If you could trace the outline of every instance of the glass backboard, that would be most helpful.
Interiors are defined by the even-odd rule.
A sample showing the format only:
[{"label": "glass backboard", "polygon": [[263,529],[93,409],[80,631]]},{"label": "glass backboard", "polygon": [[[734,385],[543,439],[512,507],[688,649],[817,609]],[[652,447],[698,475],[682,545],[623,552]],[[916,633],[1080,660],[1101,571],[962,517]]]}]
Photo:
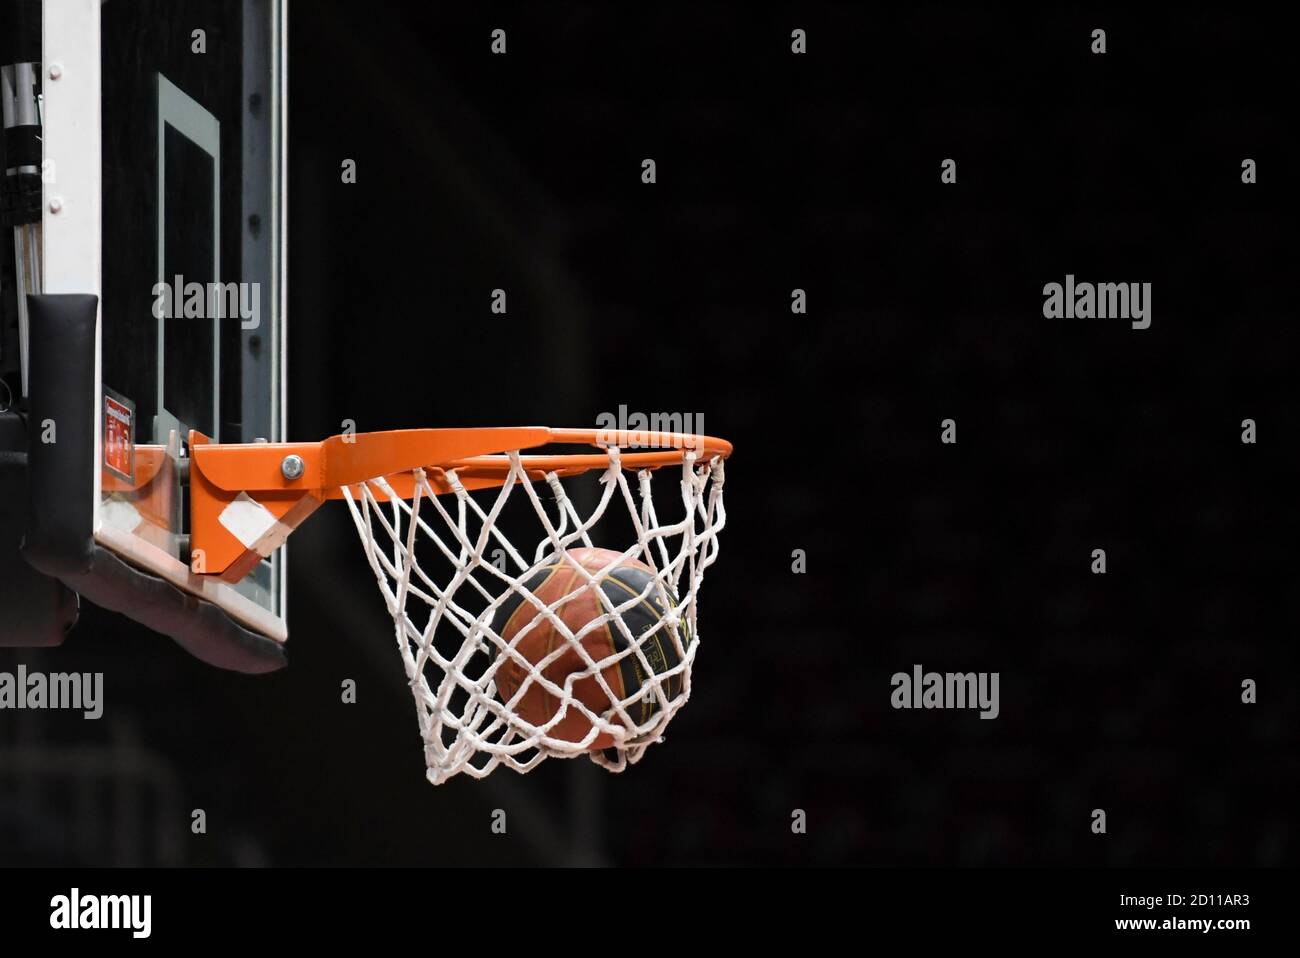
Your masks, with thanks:
[{"label": "glass backboard", "polygon": [[[187,440],[191,428],[218,442],[281,441],[285,422],[285,4],[275,0],[80,0],[45,0],[46,63],[60,57],[60,81],[46,83],[46,154],[55,154],[65,209],[44,216],[48,292],[63,283],[87,292],[85,256],[97,257],[101,283],[99,453],[102,465],[96,495],[95,539],[132,562],[216,603],[241,622],[274,638],[284,638],[284,549],[236,584],[203,575],[202,560],[190,551],[186,494]],[[93,177],[98,176],[98,248],[90,252],[68,224],[96,202]],[[98,114],[98,171],[79,158],[61,162],[60,143],[85,145],[94,114]],[[92,51],[99,61],[98,91],[78,74]]]}]

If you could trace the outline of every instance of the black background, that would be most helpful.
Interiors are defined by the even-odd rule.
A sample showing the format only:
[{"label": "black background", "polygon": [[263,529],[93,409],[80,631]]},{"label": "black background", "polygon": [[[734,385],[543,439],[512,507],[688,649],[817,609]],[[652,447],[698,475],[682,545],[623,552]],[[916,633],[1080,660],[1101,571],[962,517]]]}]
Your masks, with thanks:
[{"label": "black background", "polygon": [[[296,3],[290,28],[290,426],[295,439],[401,426],[540,424],[587,426],[616,408],[691,413],[734,443],[722,555],[706,582],[693,699],[641,764],[614,778],[584,762],[547,762],[532,774],[429,786],[390,624],[341,505],[296,532],[290,552],[291,668],[268,678],[218,674],[110,614],[90,610],[63,650],[0,656],[50,670],[104,668],[113,729],[45,713],[43,735],[71,746],[132,735],[167,768],[169,812],[144,819],[167,838],[122,845],[106,798],[103,833],[71,840],[67,791],[46,790],[47,835],[10,825],[7,863],[155,862],[160,844],[180,863],[316,864],[539,863],[1272,865],[1294,863],[1297,849],[1295,467],[1295,141],[1288,34],[1224,11],[1022,13],[922,6],[895,14],[848,6],[368,5]],[[942,671],[1000,671],[1001,716],[891,710],[889,677],[916,664]],[[1043,318],[1042,287],[1070,273],[1086,282],[1152,282],[1152,324]],[[189,835],[188,809],[208,811],[209,835]],[[508,56],[489,55],[491,29],[507,30]],[[491,809],[511,814],[507,837],[490,834]],[[339,704],[339,682],[358,680],[358,705]],[[808,55],[789,53],[793,27],[808,30]],[[1107,549],[1109,574],[1089,574],[1092,549]],[[489,313],[490,290],[508,291],[508,315]],[[957,420],[958,445],[939,443],[942,419]],[[790,314],[793,288],[808,291],[808,315]],[[1259,704],[1240,704],[1243,679],[1259,682]],[[1259,163],[1259,184],[1240,183],[1243,158]],[[639,182],[644,157],[657,160],[658,184]],[[1108,835],[1091,834],[1092,809],[1108,812]],[[808,574],[791,574],[791,550],[807,550]],[[1242,419],[1258,422],[1259,443],[1240,443]],[[1107,29],[1108,53],[1089,53],[1095,27]],[[957,185],[938,181],[946,157],[958,161]],[[790,833],[794,808],[807,810],[808,834]],[[340,183],[342,160],[357,160],[357,184]]]}]

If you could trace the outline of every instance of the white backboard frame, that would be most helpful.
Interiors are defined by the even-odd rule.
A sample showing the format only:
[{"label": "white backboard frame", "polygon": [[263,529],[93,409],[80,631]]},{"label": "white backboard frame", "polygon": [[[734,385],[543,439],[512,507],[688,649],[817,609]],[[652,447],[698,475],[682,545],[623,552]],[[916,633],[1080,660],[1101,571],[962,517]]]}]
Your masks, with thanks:
[{"label": "white backboard frame", "polygon": [[[156,179],[157,185],[157,248],[160,252],[156,282],[163,284],[173,282],[172,270],[162,259],[161,253],[166,247],[166,130],[169,126],[212,159],[213,182],[211,219],[212,227],[212,253],[211,276],[219,281],[222,276],[220,260],[221,236],[221,126],[217,118],[163,75],[158,75],[158,125]],[[155,407],[160,423],[156,428],[163,436],[171,429],[184,436],[188,430],[166,406],[166,377],[161,374],[166,362],[166,338],[167,320],[159,316],[157,320],[156,366],[158,370]],[[212,354],[212,393],[210,401],[211,440],[221,442],[220,380],[221,360],[220,320],[214,316],[211,320]]]}]

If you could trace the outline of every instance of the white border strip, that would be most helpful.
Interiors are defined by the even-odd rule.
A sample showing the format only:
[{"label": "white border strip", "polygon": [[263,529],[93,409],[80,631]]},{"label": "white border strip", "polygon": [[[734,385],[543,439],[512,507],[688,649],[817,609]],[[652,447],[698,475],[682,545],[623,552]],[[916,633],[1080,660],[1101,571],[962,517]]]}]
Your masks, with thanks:
[{"label": "white border strip", "polygon": [[[159,72],[157,79],[158,88],[157,193],[157,217],[158,284],[170,283],[174,277],[167,276],[167,266],[163,261],[166,245],[166,130],[169,126],[210,156],[213,164],[212,199],[212,283],[221,283],[220,253],[221,235],[220,230],[221,180],[220,122],[214,115]],[[220,403],[221,372],[220,359],[220,321],[215,314],[212,318],[212,399],[211,440],[220,442]],[[165,318],[157,319],[157,374],[156,409],[159,415],[166,413],[165,421],[177,419],[165,406]],[[184,290],[173,290],[174,302],[184,296]]]},{"label": "white border strip", "polygon": [[[42,224],[43,292],[102,295],[101,220],[101,133],[100,0],[45,0],[43,7],[43,157],[53,172],[53,181],[44,183]],[[102,448],[102,423],[98,387],[101,382],[101,321],[96,320],[96,389],[90,410],[96,451]],[[93,514],[98,532],[101,494],[100,458],[97,453],[93,489]]]}]

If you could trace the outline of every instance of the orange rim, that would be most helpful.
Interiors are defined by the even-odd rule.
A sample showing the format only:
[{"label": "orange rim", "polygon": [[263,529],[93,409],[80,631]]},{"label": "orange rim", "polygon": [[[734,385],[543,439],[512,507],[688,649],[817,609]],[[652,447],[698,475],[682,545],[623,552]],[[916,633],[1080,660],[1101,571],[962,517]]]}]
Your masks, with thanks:
[{"label": "orange rim", "polygon": [[[600,448],[619,447],[619,465],[628,470],[655,469],[681,463],[688,452],[695,451],[697,461],[729,458],[733,448],[731,442],[715,437],[693,434],[646,431],[580,429],[554,429],[549,429],[551,444],[585,445]],[[576,475],[595,469],[607,468],[610,460],[608,454],[557,454],[521,454],[520,461],[526,472],[540,476],[552,472],[562,476]],[[459,477],[487,478],[498,477],[510,471],[511,459],[506,455],[483,455],[447,463],[444,468],[455,471]],[[651,451],[624,451],[647,446],[657,447]]]}]

